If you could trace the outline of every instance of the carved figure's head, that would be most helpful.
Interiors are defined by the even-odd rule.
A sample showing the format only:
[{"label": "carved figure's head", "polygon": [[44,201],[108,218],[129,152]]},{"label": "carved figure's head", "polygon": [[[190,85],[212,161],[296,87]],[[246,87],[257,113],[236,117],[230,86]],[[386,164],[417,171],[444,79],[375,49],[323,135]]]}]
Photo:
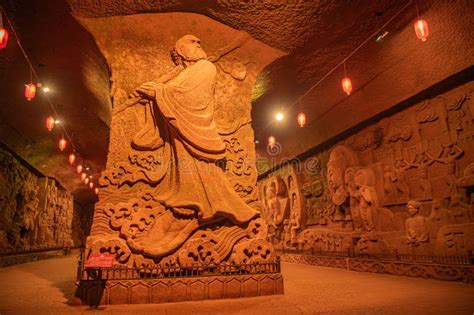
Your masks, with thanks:
[{"label": "carved figure's head", "polygon": [[432,209],[435,209],[436,210],[441,208],[442,206],[442,200],[438,198],[436,198],[432,200]]},{"label": "carved figure's head", "polygon": [[182,64],[185,62],[195,62],[207,58],[207,54],[205,52],[201,47],[200,43],[200,39],[192,35],[185,35],[176,42],[175,46],[171,52],[171,56],[173,61],[176,65]]},{"label": "carved figure's head", "polygon": [[343,180],[342,176],[341,171],[340,169],[332,165],[328,166],[327,178],[330,190],[334,193],[337,189],[343,185]]},{"label": "carved figure's head", "polygon": [[344,181],[347,186],[352,188],[353,184],[354,186],[355,174],[355,168],[351,167],[350,167],[346,169],[344,176]]},{"label": "carved figure's head", "polygon": [[268,188],[267,186],[266,194],[268,199],[271,199],[276,197],[276,187],[275,183],[271,183],[271,184]]},{"label": "carved figure's head", "polygon": [[458,194],[453,194],[455,195],[451,196],[450,205],[453,206],[457,206],[461,203],[462,199],[462,195]]},{"label": "carved figure's head", "polygon": [[407,205],[408,211],[410,216],[414,216],[418,214],[423,208],[421,203],[417,201],[412,200],[407,203]]}]

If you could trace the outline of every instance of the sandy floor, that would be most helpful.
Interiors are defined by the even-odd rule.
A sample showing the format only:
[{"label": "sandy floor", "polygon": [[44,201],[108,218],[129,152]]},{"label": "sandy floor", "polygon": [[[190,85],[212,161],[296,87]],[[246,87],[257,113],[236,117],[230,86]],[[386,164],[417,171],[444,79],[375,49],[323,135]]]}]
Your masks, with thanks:
[{"label": "sandy floor", "polygon": [[162,304],[154,305],[119,305],[103,307],[97,310],[71,305],[74,292],[75,258],[71,256],[66,258],[51,259],[4,268],[0,268],[0,314],[89,314],[93,313],[104,314],[130,314],[134,313],[147,314],[241,314],[309,314],[322,313],[345,314],[474,314],[474,285],[365,273],[357,273],[341,269],[284,263],[283,270],[285,281],[285,295],[242,299]]}]

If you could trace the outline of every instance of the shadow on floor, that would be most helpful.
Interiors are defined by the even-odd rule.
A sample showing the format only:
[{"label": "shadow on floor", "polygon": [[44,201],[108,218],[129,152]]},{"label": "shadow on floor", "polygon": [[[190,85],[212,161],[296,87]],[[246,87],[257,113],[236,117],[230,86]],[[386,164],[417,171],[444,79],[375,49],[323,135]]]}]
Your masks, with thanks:
[{"label": "shadow on floor", "polygon": [[104,289],[106,285],[106,281],[92,280],[81,280],[78,285],[74,297],[73,305],[87,305],[91,307],[97,308],[99,305],[104,304],[103,300],[104,296]]}]

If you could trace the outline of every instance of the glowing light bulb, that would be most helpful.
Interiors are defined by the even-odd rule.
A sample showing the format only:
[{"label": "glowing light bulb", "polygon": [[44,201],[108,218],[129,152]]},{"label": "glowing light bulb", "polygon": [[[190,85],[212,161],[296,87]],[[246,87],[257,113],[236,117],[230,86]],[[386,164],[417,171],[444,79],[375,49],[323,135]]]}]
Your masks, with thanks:
[{"label": "glowing light bulb", "polygon": [[278,121],[282,121],[284,118],[284,117],[283,113],[280,112],[275,115],[275,119]]},{"label": "glowing light bulb", "polygon": [[85,180],[87,175],[85,174],[87,173],[81,173],[81,180],[84,181]]},{"label": "glowing light bulb", "polygon": [[96,187],[94,191],[96,195],[97,194],[99,193],[99,189]]},{"label": "glowing light bulb", "polygon": [[300,112],[297,117],[298,124],[300,127],[304,127],[304,126],[306,122],[306,116],[304,112]]},{"label": "glowing light bulb", "polygon": [[84,183],[87,185],[89,182],[89,178],[86,177],[84,180]]},{"label": "glowing light bulb", "polygon": [[49,87],[45,86],[47,87],[43,87],[42,90],[44,93],[49,93],[50,91]]},{"label": "glowing light bulb", "polygon": [[1,27],[0,28],[0,49],[2,49],[6,47],[8,42],[9,35],[7,30],[5,28]]},{"label": "glowing light bulb", "polygon": [[74,153],[70,153],[68,157],[68,160],[71,165],[75,163],[76,157]]},{"label": "glowing light bulb", "polygon": [[345,77],[342,81],[342,87],[344,91],[347,95],[350,95],[352,91],[352,83],[350,79],[351,78]]},{"label": "glowing light bulb", "polygon": [[48,118],[47,116],[46,123],[46,128],[49,130],[47,131],[52,131],[52,130],[55,126],[55,121],[54,117],[50,116]]},{"label": "glowing light bulb", "polygon": [[83,167],[80,163],[78,166],[77,164],[76,171],[79,175],[82,171],[83,169]]},{"label": "glowing light bulb", "polygon": [[94,185],[93,182],[90,182],[89,185],[90,189],[93,189]]},{"label": "glowing light bulb", "polygon": [[414,27],[417,38],[422,40],[423,42],[426,41],[429,34],[429,30],[427,22],[423,19],[419,19],[414,23]]},{"label": "glowing light bulb", "polygon": [[67,141],[63,138],[62,137],[59,141],[59,145],[58,146],[61,152],[62,151],[65,149],[67,145]]},{"label": "glowing light bulb", "polygon": [[25,85],[25,92],[24,94],[26,99],[29,101],[35,97],[36,93],[36,85],[32,83],[30,83]]}]

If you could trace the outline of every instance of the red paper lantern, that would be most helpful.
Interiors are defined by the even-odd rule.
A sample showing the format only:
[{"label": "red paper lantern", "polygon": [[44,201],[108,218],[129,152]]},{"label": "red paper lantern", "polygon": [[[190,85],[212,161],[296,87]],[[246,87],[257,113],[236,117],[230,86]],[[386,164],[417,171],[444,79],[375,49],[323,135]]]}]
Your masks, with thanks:
[{"label": "red paper lantern", "polygon": [[87,175],[85,174],[87,173],[82,173],[81,176],[81,180],[85,181],[83,180],[85,180]]},{"label": "red paper lantern", "polygon": [[66,140],[63,138],[62,137],[59,141],[59,145],[58,146],[60,150],[61,151],[62,151],[66,148],[67,144]]},{"label": "red paper lantern", "polygon": [[414,23],[414,27],[417,38],[423,40],[421,41],[426,41],[429,34],[429,30],[427,22],[423,19],[419,19]]},{"label": "red paper lantern", "polygon": [[30,83],[25,85],[25,98],[29,101],[35,97],[36,93],[36,85],[32,83]]},{"label": "red paper lantern", "polygon": [[76,157],[74,153],[71,153],[70,155],[69,153],[68,160],[71,165],[75,163]]},{"label": "red paper lantern", "polygon": [[304,126],[306,122],[306,116],[304,112],[300,112],[297,117],[298,124],[300,127],[304,127]]},{"label": "red paper lantern", "polygon": [[352,91],[352,84],[350,78],[346,77],[342,79],[342,85],[344,92],[348,95],[350,95]]},{"label": "red paper lantern", "polygon": [[81,164],[79,164],[78,166],[77,164],[76,171],[79,175],[82,171],[83,169],[83,168]]},{"label": "red paper lantern", "polygon": [[52,131],[52,130],[55,126],[55,121],[54,117],[50,116],[48,118],[47,116],[46,123],[46,128],[49,130],[47,131]]},{"label": "red paper lantern", "polygon": [[96,195],[97,194],[99,193],[99,189],[97,188],[96,187],[94,191]]},{"label": "red paper lantern", "polygon": [[89,182],[89,178],[86,177],[84,180],[84,183],[87,185]]},{"label": "red paper lantern", "polygon": [[6,47],[8,42],[9,35],[7,30],[5,28],[1,27],[0,28],[0,49],[2,49]]},{"label": "red paper lantern", "polygon": [[89,186],[91,190],[94,186],[93,182],[90,182],[89,185]]}]

